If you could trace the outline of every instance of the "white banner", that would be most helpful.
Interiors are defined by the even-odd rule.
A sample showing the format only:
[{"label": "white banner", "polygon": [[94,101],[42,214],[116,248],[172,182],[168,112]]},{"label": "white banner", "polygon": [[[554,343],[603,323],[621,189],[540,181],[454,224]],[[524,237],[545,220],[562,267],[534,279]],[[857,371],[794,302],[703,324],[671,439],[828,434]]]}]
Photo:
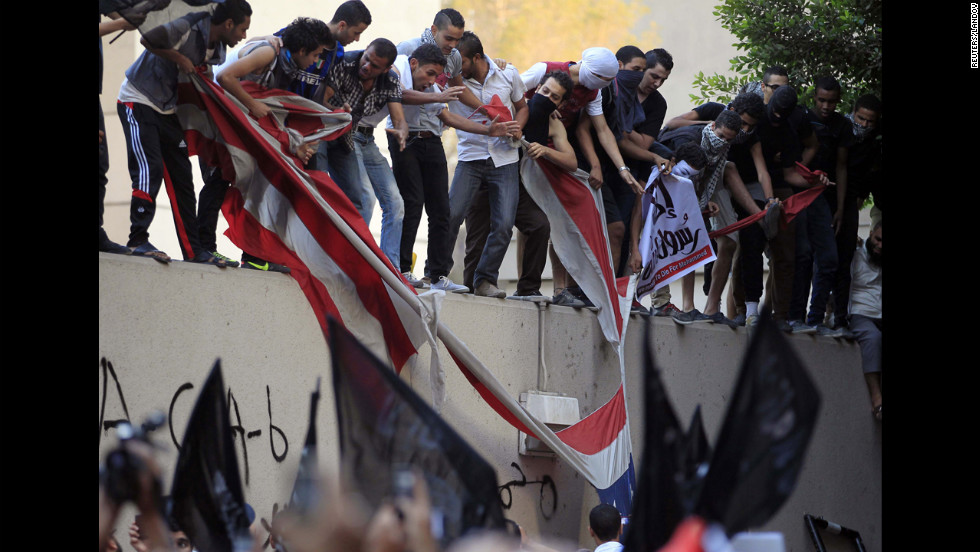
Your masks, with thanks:
[{"label": "white banner", "polygon": [[639,246],[643,264],[636,290],[638,299],[691,272],[701,265],[713,261],[715,257],[698,203],[693,183],[686,177],[695,172],[683,161],[675,166],[671,174],[663,174],[655,167],[652,172],[642,198],[642,218],[644,225],[640,235]]}]

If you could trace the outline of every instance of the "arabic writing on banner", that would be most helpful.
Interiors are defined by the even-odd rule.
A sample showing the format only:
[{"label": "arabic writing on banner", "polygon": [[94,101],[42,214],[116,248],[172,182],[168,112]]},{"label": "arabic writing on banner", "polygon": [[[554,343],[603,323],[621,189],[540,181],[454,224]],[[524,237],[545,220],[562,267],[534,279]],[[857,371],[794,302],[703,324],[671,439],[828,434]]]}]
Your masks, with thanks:
[{"label": "arabic writing on banner", "polygon": [[700,210],[692,182],[684,177],[694,171],[683,162],[676,166],[672,174],[661,175],[657,169],[653,171],[642,199],[642,218],[644,225],[640,235],[639,247],[643,264],[636,290],[637,298],[641,297],[682,277],[704,264],[713,261],[715,257]]}]

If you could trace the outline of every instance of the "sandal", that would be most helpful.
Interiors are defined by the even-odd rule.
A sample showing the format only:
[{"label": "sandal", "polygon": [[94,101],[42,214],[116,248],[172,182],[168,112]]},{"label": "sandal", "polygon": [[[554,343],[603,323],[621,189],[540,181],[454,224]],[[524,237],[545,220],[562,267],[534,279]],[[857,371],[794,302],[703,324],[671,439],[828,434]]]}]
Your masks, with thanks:
[{"label": "sandal", "polygon": [[873,408],[873,416],[874,416],[876,420],[880,422],[882,419],[882,406],[880,403],[878,406]]},{"label": "sandal", "polygon": [[169,263],[172,261],[171,257],[164,252],[155,248],[150,242],[146,242],[131,249],[133,256],[144,256],[152,258],[162,263]]}]

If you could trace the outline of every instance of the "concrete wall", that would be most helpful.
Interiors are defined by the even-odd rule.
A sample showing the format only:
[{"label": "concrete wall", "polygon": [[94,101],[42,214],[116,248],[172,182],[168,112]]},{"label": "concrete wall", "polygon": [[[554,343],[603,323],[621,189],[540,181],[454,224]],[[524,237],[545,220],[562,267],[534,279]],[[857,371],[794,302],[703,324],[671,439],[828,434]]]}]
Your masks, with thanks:
[{"label": "concrete wall", "polygon": [[[336,429],[327,346],[305,297],[290,276],[178,263],[163,265],[151,260],[100,254],[99,359],[100,459],[115,441],[114,429],[103,430],[104,422],[126,418],[123,400],[131,420],[140,421],[151,409],[172,410],[173,436],[179,442],[197,391],[216,359],[220,358],[232,398],[232,423],[241,427],[236,444],[247,499],[266,520],[288,497],[306,428],[309,396],[318,376],[323,377],[323,398],[319,413],[320,458],[324,469],[337,470]],[[822,392],[823,410],[798,487],[786,505],[763,529],[783,532],[790,551],[812,550],[801,516],[811,513],[860,531],[869,550],[881,551],[881,430],[873,421],[855,344],[810,336],[790,336],[790,340]],[[513,461],[527,478],[528,486],[509,485],[513,500],[507,515],[522,524],[532,536],[569,541],[588,547],[587,512],[599,501],[593,489],[576,473],[558,459],[518,456],[518,432],[499,418],[471,388],[440,345],[440,355],[447,372],[447,400],[442,415],[496,468],[499,486],[522,478]],[[747,342],[747,332],[709,325],[681,327],[666,319],[653,319],[656,359],[679,417],[685,424],[700,403],[710,441],[714,442]],[[537,386],[539,313],[534,305],[464,295],[447,297],[440,317],[505,384],[514,397]],[[543,313],[544,357],[549,376],[544,389],[577,397],[583,417],[609,399],[620,381],[614,351],[605,343],[592,312],[549,307]],[[627,397],[636,466],[641,464],[643,430],[640,352],[644,319],[633,315],[627,339]],[[423,397],[428,397],[428,350],[422,350],[417,367],[404,369],[402,375]],[[168,490],[177,449],[166,427],[157,433]],[[555,502],[541,482],[546,474],[554,481]]]}]

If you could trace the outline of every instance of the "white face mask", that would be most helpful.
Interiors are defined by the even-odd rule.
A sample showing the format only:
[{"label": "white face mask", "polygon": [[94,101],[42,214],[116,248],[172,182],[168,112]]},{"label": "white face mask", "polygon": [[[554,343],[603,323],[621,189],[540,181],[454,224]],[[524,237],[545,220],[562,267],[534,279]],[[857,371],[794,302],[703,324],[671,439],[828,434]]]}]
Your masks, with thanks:
[{"label": "white face mask", "polygon": [[591,90],[600,90],[610,85],[612,81],[606,81],[593,74],[585,65],[582,65],[579,74],[579,80],[582,85]]}]

